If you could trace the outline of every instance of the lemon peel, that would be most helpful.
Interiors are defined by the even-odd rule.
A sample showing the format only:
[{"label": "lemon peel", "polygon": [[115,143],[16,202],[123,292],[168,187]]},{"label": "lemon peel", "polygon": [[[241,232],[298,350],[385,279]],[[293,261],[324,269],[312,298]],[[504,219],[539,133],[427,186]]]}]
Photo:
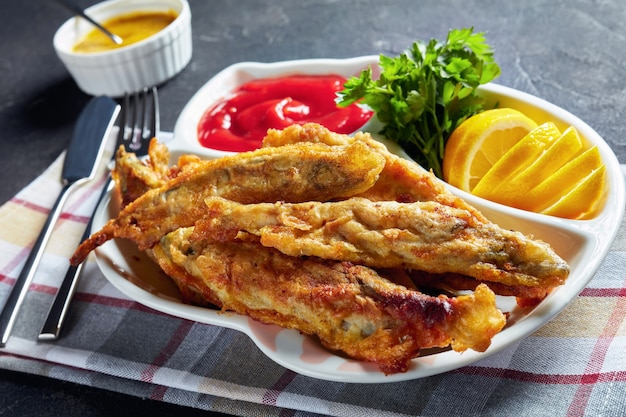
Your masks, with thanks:
[{"label": "lemon peel", "polygon": [[509,108],[499,108],[482,112],[466,120],[452,133],[446,145],[443,162],[443,170],[444,180],[454,186],[466,191],[470,192],[496,161],[524,136],[538,126],[534,121],[519,111]]}]

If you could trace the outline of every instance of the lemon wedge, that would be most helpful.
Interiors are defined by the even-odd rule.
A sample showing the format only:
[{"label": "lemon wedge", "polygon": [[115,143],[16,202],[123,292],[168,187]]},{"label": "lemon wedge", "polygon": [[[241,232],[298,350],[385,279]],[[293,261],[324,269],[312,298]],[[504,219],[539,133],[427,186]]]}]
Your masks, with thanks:
[{"label": "lemon wedge", "polygon": [[570,126],[562,133],[554,123],[548,122],[538,125],[514,109],[498,109],[484,112],[470,118],[454,131],[446,147],[443,164],[445,178],[450,184],[480,197],[513,207],[559,217],[574,219],[585,219],[594,216],[601,206],[605,193],[606,171],[598,148],[587,144],[574,127]]},{"label": "lemon wedge", "polygon": [[[556,126],[552,125],[547,129],[542,129],[542,134],[529,134],[532,138],[534,145],[538,145],[538,148],[528,152],[531,158],[527,159],[514,154],[516,149],[521,150],[517,145],[502,158],[503,163],[512,163],[504,158],[508,156],[513,159],[517,156],[519,167],[516,173],[506,178],[494,178],[499,184],[493,184],[487,190],[484,196],[500,203],[520,208],[524,207],[528,200],[527,193],[537,186],[578,154],[583,148],[583,143],[576,129],[572,127],[567,128],[559,137]],[[520,144],[525,142],[527,138],[523,138]],[[481,190],[475,189],[477,196]],[[539,144],[536,141],[543,142]]]},{"label": "lemon wedge", "polygon": [[541,211],[541,213],[559,217],[575,219],[583,219],[593,215],[600,202],[603,193],[605,178],[605,172],[606,168],[602,165],[590,173],[566,194],[555,203],[549,207]]},{"label": "lemon wedge", "polygon": [[509,149],[484,175],[472,191],[473,194],[488,199],[499,199],[497,190],[500,185],[512,180],[513,177],[527,168],[543,154],[562,134],[553,122],[548,122],[534,129]]},{"label": "lemon wedge", "polygon": [[533,120],[516,110],[508,108],[487,110],[469,118],[454,130],[447,142],[443,162],[443,173],[445,181],[465,191],[471,191],[491,167],[514,145],[537,126]]},{"label": "lemon wedge", "polygon": [[[520,205],[520,208],[546,214],[557,213],[559,200],[561,205],[565,204],[564,198],[579,187],[577,192],[581,197],[581,203],[589,207],[579,213],[590,212],[593,207],[600,199],[603,192],[604,182],[604,168],[598,148],[594,146],[588,149],[564,165],[560,169],[553,173],[537,186],[527,193],[524,204]],[[580,195],[582,186],[586,180],[588,185],[594,183],[599,187],[594,191],[587,191],[585,195]],[[602,177],[601,181],[596,177]],[[579,217],[578,213],[575,218]]]}]

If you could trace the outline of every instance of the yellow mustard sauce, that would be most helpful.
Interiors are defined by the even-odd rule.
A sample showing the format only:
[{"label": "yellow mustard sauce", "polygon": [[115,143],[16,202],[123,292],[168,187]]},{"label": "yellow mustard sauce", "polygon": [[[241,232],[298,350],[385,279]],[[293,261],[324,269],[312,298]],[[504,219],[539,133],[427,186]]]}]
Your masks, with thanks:
[{"label": "yellow mustard sauce", "polygon": [[126,46],[140,41],[161,31],[177,18],[177,13],[172,10],[164,12],[160,11],[156,12],[135,12],[114,17],[104,22],[103,26],[113,33],[122,38],[123,44],[116,44],[99,30],[95,29],[90,32],[79,42],[73,48],[74,52],[81,53],[100,52],[114,49]]}]

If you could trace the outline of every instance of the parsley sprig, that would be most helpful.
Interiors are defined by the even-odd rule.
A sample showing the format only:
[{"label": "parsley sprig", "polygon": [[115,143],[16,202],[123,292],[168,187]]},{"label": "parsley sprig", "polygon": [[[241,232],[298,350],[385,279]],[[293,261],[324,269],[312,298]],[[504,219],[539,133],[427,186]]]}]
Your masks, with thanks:
[{"label": "parsley sprig", "polygon": [[380,54],[379,63],[382,72],[377,80],[373,80],[371,67],[362,71],[359,76],[350,78],[344,85],[344,90],[338,94],[338,105],[347,106],[358,101],[370,107],[384,126],[381,133],[384,137],[397,143],[422,166],[433,171],[438,177],[442,177],[442,163],[445,144],[452,131],[466,119],[483,110],[483,100],[477,93],[477,87],[494,79],[500,74],[500,68],[494,60],[492,48],[486,43],[484,33],[475,33],[472,28],[450,30],[444,43],[432,38],[428,43],[415,41],[409,50],[394,59]]}]

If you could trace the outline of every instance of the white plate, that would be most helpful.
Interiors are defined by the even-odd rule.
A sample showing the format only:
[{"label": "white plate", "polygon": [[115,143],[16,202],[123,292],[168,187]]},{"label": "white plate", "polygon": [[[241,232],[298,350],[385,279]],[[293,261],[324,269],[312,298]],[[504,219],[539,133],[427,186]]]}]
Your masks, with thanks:
[{"label": "white plate", "polygon": [[[481,87],[481,92],[491,101],[498,101],[500,105],[519,109],[539,123],[550,120],[563,129],[572,124],[588,142],[598,146],[606,168],[607,177],[604,208],[593,220],[566,220],[513,209],[478,198],[450,187],[455,192],[483,211],[489,218],[503,227],[518,230],[549,242],[560,256],[570,264],[571,272],[566,284],[554,291],[535,308],[523,310],[516,306],[513,297],[498,297],[498,307],[510,313],[509,323],[503,331],[495,336],[489,349],[483,353],[468,351],[461,354],[450,350],[428,354],[415,359],[407,372],[386,376],[374,366],[337,356],[327,351],[308,337],[303,336],[296,331],[258,323],[246,317],[235,314],[221,314],[214,310],[183,304],[175,286],[156,266],[127,241],[116,240],[108,242],[96,251],[97,262],[107,279],[124,294],[140,303],[157,310],[174,316],[242,331],[272,360],[298,373],[325,380],[360,383],[392,382],[419,378],[441,373],[467,365],[493,354],[531,334],[545,324],[579,294],[591,279],[608,251],[620,224],[624,209],[624,182],[618,161],[604,140],[590,127],[580,119],[560,108],[535,97],[506,87],[491,84]],[[337,73],[347,76],[358,73],[364,67],[377,62],[377,57],[370,56],[345,60],[316,60],[294,61],[270,64],[244,63],[227,68],[201,88],[184,109],[176,126],[174,138],[168,145],[175,153],[192,152],[211,158],[224,154],[206,150],[195,142],[195,127],[201,114],[213,101],[239,83],[255,77],[264,77],[296,72],[307,73]],[[118,212],[115,202],[107,197],[100,206],[94,224],[95,231]]]}]

